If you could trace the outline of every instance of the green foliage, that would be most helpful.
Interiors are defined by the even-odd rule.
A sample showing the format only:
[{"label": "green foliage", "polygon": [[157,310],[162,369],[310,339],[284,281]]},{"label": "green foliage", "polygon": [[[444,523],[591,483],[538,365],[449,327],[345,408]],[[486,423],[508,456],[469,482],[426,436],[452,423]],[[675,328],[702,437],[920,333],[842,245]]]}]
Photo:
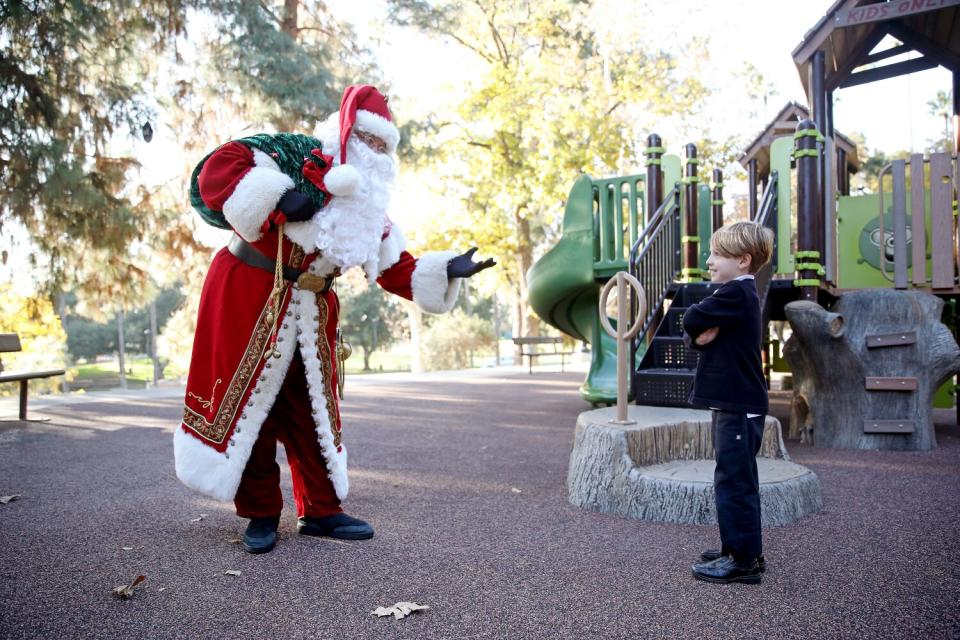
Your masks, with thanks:
[{"label": "green foliage", "polygon": [[927,101],[928,114],[943,119],[943,136],[929,141],[927,152],[954,152],[955,136],[953,129],[952,107],[953,101],[952,91],[939,90],[932,100]]},{"label": "green foliage", "polygon": [[589,3],[555,0],[533,3],[481,0],[470,3],[391,0],[388,4],[392,21],[456,43],[474,53],[482,72],[464,81],[469,91],[454,115],[444,114],[420,129],[434,135],[413,141],[412,150],[422,150],[446,195],[463,203],[464,214],[443,217],[445,222],[418,239],[431,248],[448,247],[453,240],[466,246],[476,245],[498,258],[499,270],[526,306],[525,274],[533,263],[535,251],[549,240],[548,233],[557,227],[571,182],[583,171],[598,176],[620,173],[642,163],[643,136],[656,118],[694,109],[706,90],[696,78],[682,77],[673,58],[664,52],[643,50],[637,46],[602,47],[593,29]]},{"label": "green foliage", "polygon": [[459,309],[455,309],[451,312],[434,318],[429,327],[424,333],[422,343],[424,366],[429,370],[442,370],[466,368],[471,365],[470,356],[482,350],[492,352],[495,348],[495,339],[492,324],[475,316],[469,316]]},{"label": "green foliage", "polygon": [[344,339],[355,349],[361,349],[363,354],[363,371],[370,371],[370,356],[376,350],[389,347],[401,334],[405,315],[397,302],[387,297],[384,291],[378,287],[372,286],[360,291],[354,289],[344,290],[341,300],[340,326]]},{"label": "green foliage", "polygon": [[[100,2],[7,2],[0,6],[0,41],[4,42],[0,63],[0,226],[14,220],[25,226],[49,268],[48,281],[64,280],[66,267],[90,259],[90,249],[121,253],[140,231],[137,219],[141,211],[125,188],[130,170],[136,167],[135,159],[110,153],[110,139],[138,132],[151,115],[144,90],[145,60],[183,30],[184,3],[171,0]],[[129,273],[119,273],[120,279],[129,279]]]},{"label": "green foliage", "polygon": [[[102,323],[73,313],[72,307],[67,306],[64,323],[67,335],[67,347],[72,358],[89,360],[101,355],[116,353],[118,349],[117,315],[115,314]],[[149,354],[149,304],[126,312],[124,319],[126,350],[134,353]],[[178,287],[161,290],[156,298],[158,336],[162,333],[167,322],[183,301],[183,296]]]},{"label": "green foliage", "polygon": [[[17,294],[9,283],[0,283],[0,333],[15,333],[19,335],[22,352],[0,354],[5,369],[10,371],[19,370],[40,370],[64,368],[66,351],[66,335],[50,301],[42,297],[27,297]],[[30,381],[31,392],[46,392],[58,390],[63,381],[62,377]],[[11,395],[18,392],[17,384],[0,384],[0,395]]]}]

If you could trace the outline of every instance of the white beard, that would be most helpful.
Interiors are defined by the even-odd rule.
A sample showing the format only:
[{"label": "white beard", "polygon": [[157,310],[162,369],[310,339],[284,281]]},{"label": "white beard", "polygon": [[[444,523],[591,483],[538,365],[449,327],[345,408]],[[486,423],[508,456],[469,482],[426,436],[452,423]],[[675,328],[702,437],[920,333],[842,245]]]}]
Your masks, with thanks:
[{"label": "white beard", "polygon": [[[396,173],[396,163],[392,155],[377,153],[352,136],[348,141],[347,155],[349,162],[362,176],[356,193],[350,196],[336,196],[309,221],[288,224],[285,230],[287,236],[308,251],[319,250],[321,254],[311,271],[325,275],[338,268],[342,271],[361,265],[369,280],[375,280],[378,275],[379,252],[383,234],[388,223],[387,212],[391,187]],[[324,153],[339,157],[338,123],[334,119],[331,127],[325,123],[320,132]]]}]

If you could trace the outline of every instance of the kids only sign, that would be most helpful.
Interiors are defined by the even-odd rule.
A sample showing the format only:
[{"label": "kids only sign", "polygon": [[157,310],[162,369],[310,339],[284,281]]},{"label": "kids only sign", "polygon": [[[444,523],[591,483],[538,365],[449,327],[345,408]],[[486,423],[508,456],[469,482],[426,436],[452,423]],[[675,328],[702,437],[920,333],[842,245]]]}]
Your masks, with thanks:
[{"label": "kids only sign", "polygon": [[960,5],[960,0],[895,0],[891,1],[872,4],[839,11],[836,16],[835,21],[837,26],[843,27],[878,21],[889,20],[949,7]]}]

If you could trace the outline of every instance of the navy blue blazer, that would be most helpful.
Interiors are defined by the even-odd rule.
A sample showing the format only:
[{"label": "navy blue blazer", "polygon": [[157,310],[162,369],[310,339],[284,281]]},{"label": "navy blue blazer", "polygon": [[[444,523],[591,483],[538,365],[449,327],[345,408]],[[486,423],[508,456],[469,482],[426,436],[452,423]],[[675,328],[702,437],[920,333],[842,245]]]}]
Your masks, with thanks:
[{"label": "navy blue blazer", "polygon": [[[766,414],[768,410],[767,386],[763,373],[761,356],[762,326],[760,305],[754,278],[728,281],[698,304],[692,305],[685,313],[682,321],[686,343],[701,353],[689,401],[694,407],[719,409],[726,412]],[[695,338],[711,327],[719,327],[718,336],[705,346],[696,345]]]}]

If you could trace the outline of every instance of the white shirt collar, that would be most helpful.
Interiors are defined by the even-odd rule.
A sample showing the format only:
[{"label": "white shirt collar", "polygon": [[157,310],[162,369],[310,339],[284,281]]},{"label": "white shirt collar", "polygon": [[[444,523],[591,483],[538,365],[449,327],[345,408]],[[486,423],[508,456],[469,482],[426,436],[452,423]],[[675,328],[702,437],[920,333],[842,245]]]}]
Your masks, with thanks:
[{"label": "white shirt collar", "polygon": [[755,276],[751,274],[744,274],[733,279],[736,280],[754,280]]}]

